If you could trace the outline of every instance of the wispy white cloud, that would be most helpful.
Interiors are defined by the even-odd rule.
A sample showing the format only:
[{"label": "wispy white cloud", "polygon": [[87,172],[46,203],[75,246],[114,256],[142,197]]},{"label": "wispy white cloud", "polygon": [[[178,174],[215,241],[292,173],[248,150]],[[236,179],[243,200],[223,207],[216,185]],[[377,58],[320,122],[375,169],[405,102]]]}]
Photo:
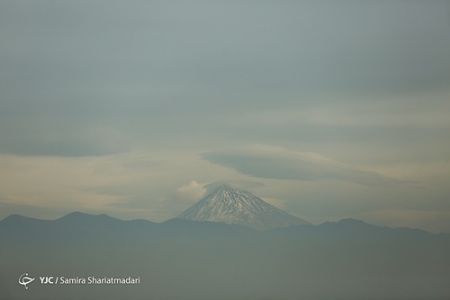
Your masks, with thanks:
[{"label": "wispy white cloud", "polygon": [[206,191],[205,185],[198,182],[194,180],[193,180],[188,183],[183,185],[178,188],[176,193],[178,199],[185,200],[192,202],[198,200],[205,195]]}]

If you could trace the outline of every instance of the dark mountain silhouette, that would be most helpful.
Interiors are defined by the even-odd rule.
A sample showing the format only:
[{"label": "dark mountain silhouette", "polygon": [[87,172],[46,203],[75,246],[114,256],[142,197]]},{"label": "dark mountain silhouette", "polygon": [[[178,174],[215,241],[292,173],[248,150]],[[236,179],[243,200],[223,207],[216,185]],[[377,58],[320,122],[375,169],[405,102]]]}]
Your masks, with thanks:
[{"label": "dark mountain silhouette", "polygon": [[[73,213],[55,220],[42,220],[14,215],[0,221],[0,299],[222,299],[441,299],[448,299],[450,295],[450,234],[434,234],[414,229],[381,227],[350,219],[316,225],[304,224],[264,231],[256,230],[241,225],[176,219],[161,223],[139,220],[123,221],[109,216]],[[142,285],[129,287],[89,286],[60,286],[54,288],[33,283],[27,292],[17,282],[18,276],[25,272],[33,276],[141,276]]]}]

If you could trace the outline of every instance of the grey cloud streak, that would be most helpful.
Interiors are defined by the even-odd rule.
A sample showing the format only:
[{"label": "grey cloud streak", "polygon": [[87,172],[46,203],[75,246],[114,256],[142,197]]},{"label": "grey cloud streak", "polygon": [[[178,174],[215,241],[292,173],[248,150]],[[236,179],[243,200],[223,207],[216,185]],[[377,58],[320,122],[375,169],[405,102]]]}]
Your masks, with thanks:
[{"label": "grey cloud streak", "polygon": [[355,167],[326,158],[316,153],[292,151],[276,147],[254,146],[235,150],[223,151],[212,151],[203,154],[203,158],[211,162],[227,167],[232,168],[244,174],[256,177],[263,178],[286,180],[335,180],[346,181],[366,185],[389,185],[403,183],[400,180],[387,177],[375,172],[371,171],[362,170]]}]

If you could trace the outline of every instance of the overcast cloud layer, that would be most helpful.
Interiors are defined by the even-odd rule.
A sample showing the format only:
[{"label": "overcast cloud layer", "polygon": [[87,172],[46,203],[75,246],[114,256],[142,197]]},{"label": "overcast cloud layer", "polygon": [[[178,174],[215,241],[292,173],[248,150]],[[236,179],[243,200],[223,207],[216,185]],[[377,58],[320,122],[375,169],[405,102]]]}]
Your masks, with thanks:
[{"label": "overcast cloud layer", "polygon": [[450,156],[450,1],[352,1],[89,1],[17,1],[0,2],[0,217],[13,212],[50,217],[74,210],[105,212],[128,218],[141,217],[162,220],[173,216],[193,203],[204,191],[203,184],[219,181],[239,183],[269,201],[313,222],[350,217],[391,225],[413,226],[450,232]]}]

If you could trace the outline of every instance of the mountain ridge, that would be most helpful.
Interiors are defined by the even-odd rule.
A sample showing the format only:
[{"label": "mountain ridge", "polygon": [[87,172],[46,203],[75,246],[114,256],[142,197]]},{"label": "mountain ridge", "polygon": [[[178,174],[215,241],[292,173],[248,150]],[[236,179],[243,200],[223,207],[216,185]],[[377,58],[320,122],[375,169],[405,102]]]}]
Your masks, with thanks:
[{"label": "mountain ridge", "polygon": [[[42,220],[18,216],[13,216],[0,221],[0,279],[1,291],[12,291],[5,299],[25,300],[31,295],[36,299],[171,299],[179,300],[274,299],[289,300],[302,298],[315,300],[330,299],[449,299],[450,291],[448,287],[450,254],[450,235],[423,234],[414,230],[393,229],[351,220],[324,223],[317,225],[301,225],[262,231],[243,226],[222,223],[193,221],[174,218],[162,223],[127,221],[101,215],[90,215],[78,213],[53,220]],[[141,277],[146,282],[137,289],[79,288],[75,289],[61,288],[50,289],[35,283],[30,287],[32,294],[24,293],[16,278],[25,271],[34,276],[44,275],[48,269],[53,273],[74,276],[86,274],[128,274]]]},{"label": "mountain ridge", "polygon": [[[247,230],[254,230],[254,228],[237,224],[231,224],[215,222],[190,220],[179,218],[172,218],[160,223],[145,219],[137,219],[125,220],[105,214],[93,214],[78,212],[73,212],[54,219],[43,219],[17,214],[12,214],[0,220],[0,228],[12,226],[19,226],[28,225],[32,227],[35,225],[42,225],[46,226],[62,224],[80,225],[84,224],[87,217],[93,221],[92,224],[103,224],[105,220],[110,220],[109,224],[120,225],[154,225],[160,227],[171,225],[176,225],[183,226],[187,224],[192,224],[195,226],[214,227],[247,228]],[[294,231],[302,229],[320,229],[324,230],[328,228],[343,230],[349,230],[353,228],[366,229],[373,229],[391,231],[405,231],[413,233],[426,234],[436,236],[445,236],[450,237],[450,233],[444,232],[440,232],[436,233],[427,231],[419,228],[403,227],[393,227],[371,224],[361,220],[352,218],[345,218],[335,221],[328,221],[317,224],[300,224],[287,227],[275,228],[271,231]],[[71,220],[70,223],[65,221]]]}]

